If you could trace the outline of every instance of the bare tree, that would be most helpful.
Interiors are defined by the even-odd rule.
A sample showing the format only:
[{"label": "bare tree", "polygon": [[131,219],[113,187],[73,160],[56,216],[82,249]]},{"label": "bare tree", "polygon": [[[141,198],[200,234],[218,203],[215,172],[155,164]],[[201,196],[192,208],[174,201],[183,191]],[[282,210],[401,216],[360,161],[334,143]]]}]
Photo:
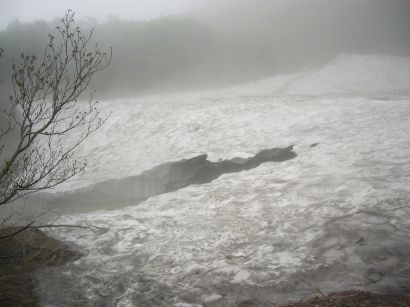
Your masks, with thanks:
[{"label": "bare tree", "polygon": [[[96,107],[99,101],[93,101],[92,94],[88,102],[77,101],[85,91],[96,73],[104,69],[111,63],[112,51],[102,52],[97,44],[91,48],[92,30],[88,35],[84,35],[74,23],[74,13],[69,10],[61,20],[60,26],[56,27],[56,37],[50,34],[48,44],[39,60],[36,56],[21,54],[21,63],[13,66],[12,80],[13,95],[9,97],[12,107],[8,110],[2,111],[8,120],[8,126],[0,130],[0,155],[2,159],[0,163],[0,206],[11,202],[28,194],[57,186],[82,171],[86,165],[86,160],[75,160],[73,155],[80,144],[106,121],[107,115],[102,115]],[[4,139],[12,133],[18,133],[18,140],[14,148],[8,148]]]}]

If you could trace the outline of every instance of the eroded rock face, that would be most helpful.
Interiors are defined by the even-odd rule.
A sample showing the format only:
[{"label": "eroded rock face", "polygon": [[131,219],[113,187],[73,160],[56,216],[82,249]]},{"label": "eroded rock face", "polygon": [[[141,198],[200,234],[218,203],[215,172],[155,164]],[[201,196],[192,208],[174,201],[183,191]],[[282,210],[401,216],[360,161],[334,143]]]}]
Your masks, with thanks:
[{"label": "eroded rock face", "polygon": [[215,162],[207,161],[207,154],[203,154],[195,157],[174,162],[168,162],[155,167],[138,175],[116,180],[109,180],[98,183],[86,188],[72,191],[66,192],[52,200],[53,205],[71,208],[75,212],[86,212],[101,209],[114,209],[137,203],[143,201],[152,196],[161,194],[177,190],[192,184],[201,184],[211,182],[223,174],[228,173],[239,172],[252,169],[266,162],[280,162],[295,158],[297,156],[293,149],[293,145],[285,148],[275,148],[264,150],[249,158],[236,158]]}]

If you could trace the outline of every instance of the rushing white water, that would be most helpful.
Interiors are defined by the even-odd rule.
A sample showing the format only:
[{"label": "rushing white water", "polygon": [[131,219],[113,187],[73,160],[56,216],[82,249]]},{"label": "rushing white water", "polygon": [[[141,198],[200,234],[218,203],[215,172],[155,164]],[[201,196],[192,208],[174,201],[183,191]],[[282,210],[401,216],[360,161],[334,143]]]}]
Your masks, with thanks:
[{"label": "rushing white water", "polygon": [[396,291],[410,286],[410,183],[410,58],[343,55],[319,71],[278,77],[211,93],[195,93],[121,101],[104,102],[104,107],[112,109],[113,113],[107,124],[80,149],[79,156],[90,157],[88,171],[63,188],[71,189],[110,178],[120,178],[135,174],[161,163],[208,153],[212,160],[251,155],[262,149],[294,144],[298,158],[280,163],[267,163],[249,171],[224,175],[209,184],[193,185],[178,191],[153,197],[140,204],[119,210],[63,216],[58,222],[86,224],[107,227],[109,231],[99,234],[79,229],[53,230],[48,233],[62,240],[74,243],[85,256],[71,264],[41,272],[38,289],[45,305],[136,306],[159,306],[218,305],[250,299],[261,304],[278,303],[312,294],[318,289],[324,292],[357,288],[364,288],[379,291]]}]

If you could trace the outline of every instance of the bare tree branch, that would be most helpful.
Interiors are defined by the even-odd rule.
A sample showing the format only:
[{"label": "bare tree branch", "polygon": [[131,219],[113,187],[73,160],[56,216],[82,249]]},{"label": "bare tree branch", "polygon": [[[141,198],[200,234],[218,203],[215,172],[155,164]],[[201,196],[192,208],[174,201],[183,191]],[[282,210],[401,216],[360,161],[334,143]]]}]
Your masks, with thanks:
[{"label": "bare tree branch", "polygon": [[[61,20],[60,26],[56,27],[56,35],[49,34],[49,40],[40,59],[33,55],[20,54],[20,64],[13,65],[12,81],[13,95],[9,97],[13,108],[1,112],[10,120],[7,128],[0,131],[0,141],[15,129],[18,133],[18,141],[16,146],[10,151],[12,153],[0,162],[0,206],[11,202],[29,194],[54,187],[73,177],[84,169],[87,161],[74,159],[75,152],[79,145],[102,125],[110,114],[101,114],[97,107],[98,101],[93,101],[92,94],[87,104],[79,102],[80,97],[86,90],[95,74],[103,70],[110,64],[112,57],[112,49],[108,52],[102,52],[97,44],[91,48],[90,43],[93,32],[85,35],[81,32],[80,28],[74,25],[74,13],[69,10]],[[0,144],[0,155],[3,151],[7,144]],[[68,135],[75,137],[67,142]]]},{"label": "bare tree branch", "polygon": [[1,236],[0,237],[0,241],[1,239],[5,239],[11,237],[12,237],[28,229],[32,225],[36,222],[34,221],[25,226],[10,234],[5,235]]},{"label": "bare tree branch", "polygon": [[94,233],[107,232],[108,230],[108,228],[101,227],[97,226],[89,225],[81,225],[63,224],[45,224],[47,225],[30,226],[30,228],[34,228],[38,229],[45,228],[77,228],[89,230],[93,231]]},{"label": "bare tree branch", "polygon": [[[108,228],[90,225],[86,225],[64,224],[56,224],[50,223],[52,224],[38,225],[32,225],[36,222],[34,221],[33,221],[28,224],[11,233],[6,235],[0,236],[0,240],[12,237],[26,230],[31,229],[55,228],[77,228],[81,229],[90,230],[95,233],[100,234],[102,231],[103,233],[108,231]],[[12,228],[7,228],[10,229],[14,229],[14,227]]]}]

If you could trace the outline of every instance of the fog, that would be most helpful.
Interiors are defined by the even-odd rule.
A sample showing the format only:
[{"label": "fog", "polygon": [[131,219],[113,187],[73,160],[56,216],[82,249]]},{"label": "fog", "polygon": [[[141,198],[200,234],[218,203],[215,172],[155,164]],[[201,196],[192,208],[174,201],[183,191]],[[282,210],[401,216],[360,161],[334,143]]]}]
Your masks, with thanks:
[{"label": "fog", "polygon": [[132,0],[103,1],[95,0],[70,0],[69,2],[61,0],[42,0],[36,3],[30,0],[2,0],[0,3],[0,28],[3,29],[16,18],[23,22],[28,22],[41,19],[46,20],[50,20],[56,17],[61,16],[65,13],[67,9],[72,9],[81,13],[82,16],[90,16],[101,21],[106,20],[107,16],[118,16],[128,19],[139,19],[144,20],[157,18],[163,15],[180,14],[191,11],[200,4],[204,0],[140,0],[136,1]]},{"label": "fog", "polygon": [[[0,294],[0,306],[22,306],[29,302],[41,306],[276,306],[322,294],[324,300],[331,300],[333,296],[366,300],[380,294],[404,294],[385,298],[410,307],[410,223],[410,140],[410,0],[176,0],[58,1],[0,0],[0,111],[12,103],[15,110],[0,112]],[[75,21],[83,33],[93,33],[90,42],[72,27],[69,8],[76,12]],[[32,64],[33,59],[20,54],[44,55],[44,64]],[[112,52],[112,59],[95,49]],[[16,92],[12,88],[13,65],[15,76]],[[47,46],[50,35],[57,48]],[[17,65],[26,60],[23,70]]]},{"label": "fog", "polygon": [[[119,15],[102,19],[104,9],[96,5],[95,15],[91,4],[87,7],[78,4],[77,19],[85,31],[95,27],[94,41],[106,48],[113,47],[113,64],[97,78],[93,86],[101,97],[117,97],[225,86],[273,75],[303,70],[322,65],[339,54],[347,53],[380,54],[405,56],[410,54],[410,37],[407,32],[410,27],[410,1],[406,0],[311,0],[307,1],[285,0],[269,1],[265,0],[249,1],[229,1],[193,2],[189,5],[176,1],[168,1],[168,6],[159,1],[143,6],[155,13],[148,14],[152,19],[144,20],[139,15],[126,14],[120,9],[112,10]],[[0,45],[6,51],[1,61],[1,78],[7,84],[11,63],[16,60],[21,52],[40,54],[46,41],[48,32],[53,32],[55,21],[45,21],[20,22],[17,17],[0,34]],[[131,3],[122,6],[130,11]],[[166,12],[161,18],[159,12]],[[28,13],[26,8],[21,15]]]}]

